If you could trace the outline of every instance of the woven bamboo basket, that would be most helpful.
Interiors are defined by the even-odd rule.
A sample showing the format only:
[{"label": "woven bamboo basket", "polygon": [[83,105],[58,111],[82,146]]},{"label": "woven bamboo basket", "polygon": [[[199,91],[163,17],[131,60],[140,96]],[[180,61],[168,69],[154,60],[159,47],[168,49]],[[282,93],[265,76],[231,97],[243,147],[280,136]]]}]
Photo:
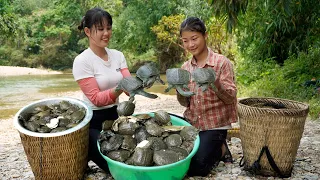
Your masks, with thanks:
[{"label": "woven bamboo basket", "polygon": [[[247,98],[238,101],[238,108],[240,128],[240,135],[243,152],[243,161],[244,169],[249,171],[253,169],[255,163],[259,158],[260,168],[254,170],[253,173],[268,176],[275,176],[290,177],[297,152],[304,129],[305,122],[309,109],[309,105],[299,102],[276,98]],[[266,153],[261,153],[263,147],[268,147],[271,155],[278,169],[281,173],[278,172],[273,168],[268,159]],[[265,107],[267,106],[273,106],[271,107]]]},{"label": "woven bamboo basket", "polygon": [[[86,104],[79,100],[71,98],[54,98],[50,99],[44,99],[33,103],[19,110],[15,116],[14,121],[14,126],[18,129],[23,146],[28,160],[36,180],[40,179],[43,180],[47,179],[53,180],[62,179],[75,180],[82,179],[87,166],[89,135],[89,122],[92,116],[92,110]],[[73,104],[86,109],[86,115],[82,122],[76,126],[65,131],[54,133],[38,133],[27,130],[21,125],[18,119],[19,116],[25,116],[34,109],[34,107],[41,105],[46,105],[58,103],[63,100],[66,100]]]}]

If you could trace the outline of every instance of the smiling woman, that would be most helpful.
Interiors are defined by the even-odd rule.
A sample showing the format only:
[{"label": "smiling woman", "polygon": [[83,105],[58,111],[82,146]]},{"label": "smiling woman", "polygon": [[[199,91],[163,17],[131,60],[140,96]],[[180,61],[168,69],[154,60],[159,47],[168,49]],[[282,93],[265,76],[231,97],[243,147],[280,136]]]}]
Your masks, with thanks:
[{"label": "smiling woman", "polygon": [[31,68],[26,67],[8,66],[0,66],[0,76],[8,76],[25,75],[35,75],[56,74],[62,74],[62,72],[50,70],[49,69]]}]

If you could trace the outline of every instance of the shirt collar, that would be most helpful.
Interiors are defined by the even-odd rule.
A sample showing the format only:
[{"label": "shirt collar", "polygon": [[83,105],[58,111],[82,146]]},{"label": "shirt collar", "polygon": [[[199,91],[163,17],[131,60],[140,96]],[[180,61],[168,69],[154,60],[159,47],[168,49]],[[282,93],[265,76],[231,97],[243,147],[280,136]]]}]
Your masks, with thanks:
[{"label": "shirt collar", "polygon": [[[208,65],[213,67],[214,66],[214,62],[211,60],[209,59],[212,58],[213,54],[213,52],[208,46],[208,55],[206,61],[205,66]],[[197,63],[195,57],[193,56],[190,62],[192,64],[190,65],[197,66]]]}]

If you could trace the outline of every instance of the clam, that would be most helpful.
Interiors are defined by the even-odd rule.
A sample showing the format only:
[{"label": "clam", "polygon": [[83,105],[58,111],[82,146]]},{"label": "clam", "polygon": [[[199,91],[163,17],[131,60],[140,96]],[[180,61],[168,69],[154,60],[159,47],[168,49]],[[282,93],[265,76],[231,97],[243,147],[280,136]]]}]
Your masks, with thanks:
[{"label": "clam", "polygon": [[133,165],[140,166],[151,166],[153,163],[153,150],[152,150],[149,148],[136,148],[135,151],[132,156],[132,161]]},{"label": "clam", "polygon": [[71,117],[71,121],[75,123],[77,123],[81,121],[85,116],[85,112],[84,109],[81,109],[81,110],[73,112],[70,116]]},{"label": "clam", "polygon": [[102,130],[104,131],[111,130],[112,126],[112,125],[114,122],[114,120],[105,120],[102,124]]},{"label": "clam", "polygon": [[31,131],[36,132],[39,127],[40,129],[40,125],[34,122],[26,122],[25,125],[27,129]]},{"label": "clam", "polygon": [[51,130],[50,133],[62,132],[63,131],[67,130],[67,128],[65,127],[58,127],[56,128]]},{"label": "clam", "polygon": [[188,151],[180,147],[172,146],[170,147],[168,147],[168,149],[176,152],[177,154],[178,152],[179,158],[180,159],[184,159],[189,155]]},{"label": "clam", "polygon": [[185,140],[190,141],[194,141],[196,138],[199,132],[200,131],[196,128],[192,126],[185,126],[180,132],[181,137]]},{"label": "clam", "polygon": [[49,133],[52,129],[46,126],[42,126],[36,130],[39,132],[42,133]]},{"label": "clam", "polygon": [[136,148],[137,144],[136,138],[135,140],[132,136],[128,135],[124,135],[123,137],[124,137],[121,147],[123,149],[127,150],[132,151]]},{"label": "clam", "polygon": [[163,149],[167,149],[167,145],[166,144],[162,139],[163,138],[155,137],[149,137],[147,140],[152,142],[151,149],[155,150],[155,151]]},{"label": "clam", "polygon": [[151,124],[146,124],[146,129],[148,133],[154,136],[161,136],[164,131],[160,126],[155,123],[149,123]]},{"label": "clam", "polygon": [[134,131],[140,126],[136,123],[130,122],[121,122],[118,127],[118,130],[119,134],[124,135],[132,135],[136,132]]},{"label": "clam", "polygon": [[60,109],[64,110],[68,110],[72,105],[69,101],[62,101],[58,104],[60,105]]},{"label": "clam", "polygon": [[123,162],[125,161],[130,157],[131,153],[129,151],[125,150],[114,150],[116,151],[112,151],[107,154],[108,157],[116,161]]},{"label": "clam", "polygon": [[170,125],[172,126],[162,126],[162,128],[163,128],[165,132],[178,132],[182,130],[185,126],[176,126]]},{"label": "clam", "polygon": [[159,110],[154,113],[154,117],[156,121],[159,125],[164,125],[168,123],[169,121],[170,123],[171,118],[168,112],[167,112],[163,110]]},{"label": "clam", "polygon": [[117,150],[118,150],[118,149],[122,144],[123,140],[123,136],[117,134],[113,134],[115,135],[111,137],[106,141],[103,141],[101,144],[101,152],[105,155],[107,155],[110,151]]},{"label": "clam", "polygon": [[180,160],[179,158],[179,154],[176,152],[172,150],[166,149],[161,149],[163,150],[155,151],[153,156],[153,160],[156,165],[160,166],[168,164],[174,163]]},{"label": "clam", "polygon": [[139,126],[141,127],[137,128],[134,134],[134,138],[136,139],[137,143],[139,143],[144,140],[148,140],[146,139],[151,136],[147,131],[145,126]]},{"label": "clam", "polygon": [[164,139],[164,141],[167,145],[167,146],[171,147],[174,146],[179,146],[181,145],[183,141],[181,136],[178,134],[172,134],[170,135]]}]

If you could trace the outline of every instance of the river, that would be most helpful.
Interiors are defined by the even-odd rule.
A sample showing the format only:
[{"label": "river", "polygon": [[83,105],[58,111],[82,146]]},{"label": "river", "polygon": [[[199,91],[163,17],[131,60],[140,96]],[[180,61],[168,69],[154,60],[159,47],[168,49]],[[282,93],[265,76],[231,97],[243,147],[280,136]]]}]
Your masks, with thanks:
[{"label": "river", "polygon": [[[54,96],[58,94],[62,94],[68,92],[74,92],[80,90],[77,84],[74,80],[72,74],[58,74],[54,75],[37,75],[15,76],[0,76],[0,119],[5,119],[15,114],[19,109],[32,102],[38,100],[45,98]],[[155,83],[151,88],[146,90],[148,92],[160,93],[164,93],[164,90],[167,86],[167,82],[166,85],[162,85],[159,83]],[[161,75],[161,79],[166,82],[166,78],[165,75]],[[168,94],[174,94],[174,90],[170,90]]]}]

